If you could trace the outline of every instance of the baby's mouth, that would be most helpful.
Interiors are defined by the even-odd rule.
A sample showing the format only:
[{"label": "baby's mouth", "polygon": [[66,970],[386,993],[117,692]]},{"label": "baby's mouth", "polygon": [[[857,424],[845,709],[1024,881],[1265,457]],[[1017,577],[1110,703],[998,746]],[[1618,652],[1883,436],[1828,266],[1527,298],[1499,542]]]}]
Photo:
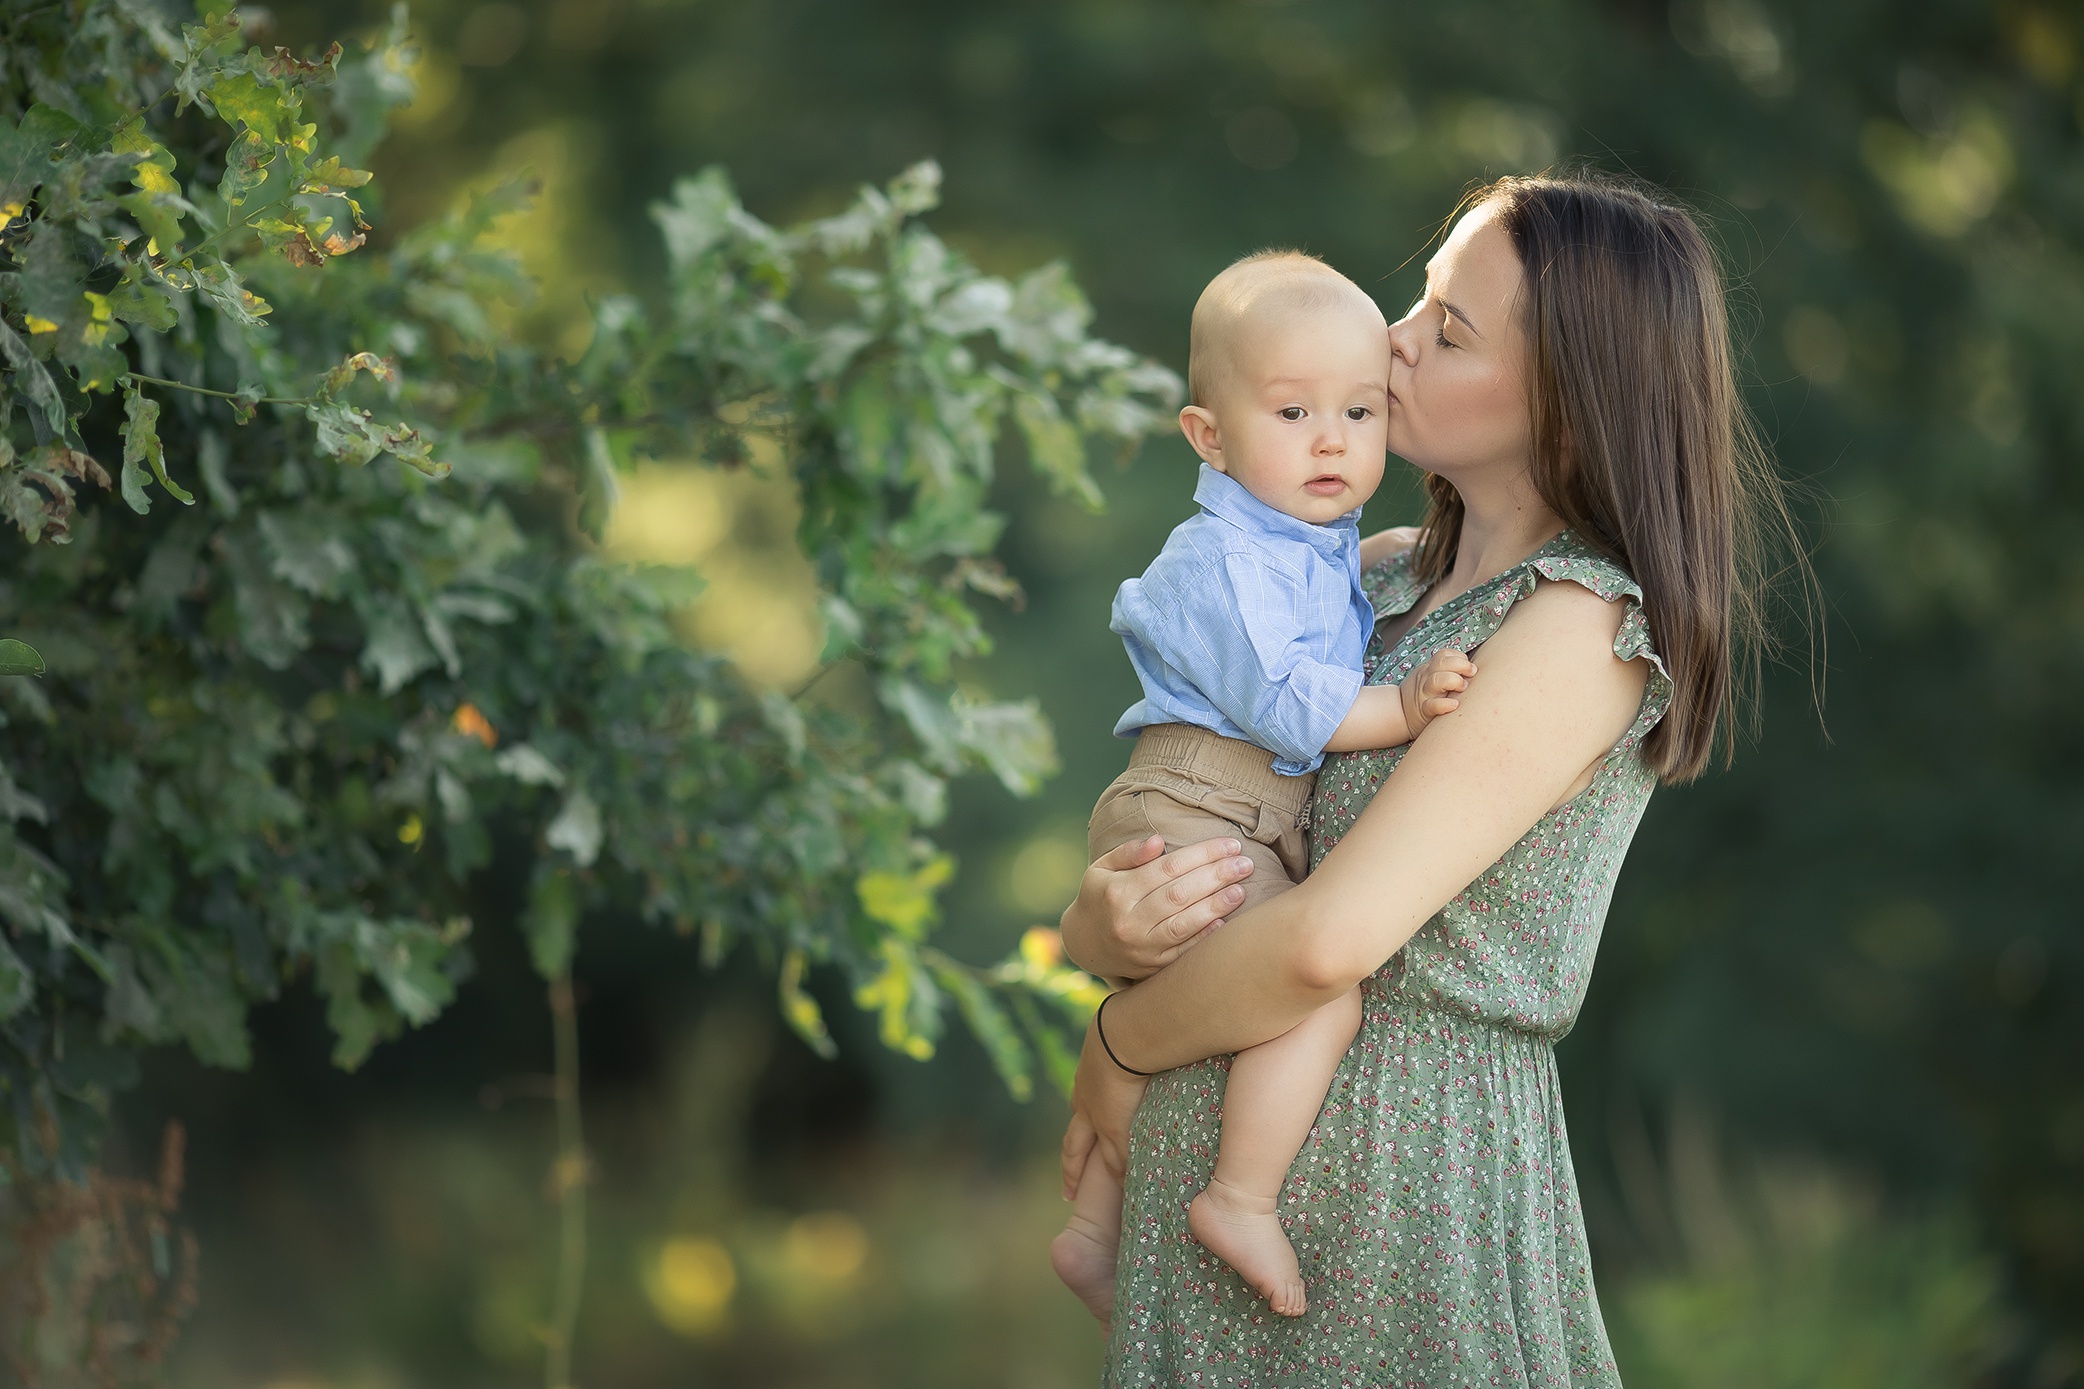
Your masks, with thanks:
[{"label": "baby's mouth", "polygon": [[1346,485],[1343,478],[1335,474],[1325,474],[1312,479],[1305,484],[1305,490],[1320,496],[1330,496],[1345,490]]}]

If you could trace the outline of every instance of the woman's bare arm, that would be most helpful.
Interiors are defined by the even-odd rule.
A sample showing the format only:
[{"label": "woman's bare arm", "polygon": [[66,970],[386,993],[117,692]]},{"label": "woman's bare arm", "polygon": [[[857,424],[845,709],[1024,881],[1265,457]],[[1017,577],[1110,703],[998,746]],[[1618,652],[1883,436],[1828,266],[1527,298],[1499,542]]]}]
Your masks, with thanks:
[{"label": "woman's bare arm", "polygon": [[1300,887],[1232,920],[1191,952],[1109,1004],[1107,1037],[1125,1064],[1154,1072],[1277,1037],[1382,965],[1422,925],[1577,787],[1624,733],[1639,706],[1647,674],[1642,661],[1622,662],[1611,651],[1623,610],[1574,584],[1545,584],[1521,604],[1483,650],[1483,679],[1473,682],[1458,713],[1427,729],[1339,846]]}]

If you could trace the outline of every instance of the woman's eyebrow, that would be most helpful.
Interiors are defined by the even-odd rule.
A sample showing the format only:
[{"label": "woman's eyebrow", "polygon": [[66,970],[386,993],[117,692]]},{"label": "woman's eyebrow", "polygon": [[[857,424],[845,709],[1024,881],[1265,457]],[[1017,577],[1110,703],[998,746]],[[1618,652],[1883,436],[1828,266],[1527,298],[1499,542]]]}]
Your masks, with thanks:
[{"label": "woman's eyebrow", "polygon": [[1484,336],[1470,319],[1466,312],[1452,302],[1442,299],[1440,302],[1444,310],[1464,324],[1469,330],[1479,338]]}]

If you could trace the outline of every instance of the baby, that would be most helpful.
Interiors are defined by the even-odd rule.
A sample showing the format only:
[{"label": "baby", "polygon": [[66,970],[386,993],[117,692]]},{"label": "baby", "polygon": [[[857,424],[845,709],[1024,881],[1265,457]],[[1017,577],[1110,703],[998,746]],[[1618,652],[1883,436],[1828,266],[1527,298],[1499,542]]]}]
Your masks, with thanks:
[{"label": "baby", "polygon": [[[1137,739],[1128,769],[1100,796],[1088,828],[1091,856],[1160,834],[1168,849],[1214,837],[1237,837],[1255,865],[1240,912],[1292,888],[1308,870],[1304,815],[1324,753],[1394,746],[1414,738],[1430,719],[1452,711],[1475,668],[1460,651],[1441,651],[1400,686],[1364,686],[1362,661],[1376,618],[1360,587],[1359,510],[1384,475],[1391,348],[1385,319],[1366,292],[1321,261],[1297,252],[1250,255],[1210,282],[1193,311],[1189,373],[1191,399],[1179,423],[1200,459],[1196,515],[1175,529],[1151,567],[1119,588],[1111,615],[1145,691],[1114,731]],[[1280,1189],[1360,1022],[1357,987],[1279,1037],[1236,1054],[1230,1069],[1214,1176],[1188,1209],[1192,1233],[1288,1317],[1307,1309],[1298,1261],[1275,1212]],[[1051,1248],[1056,1272],[1104,1322],[1111,1316],[1123,1175],[1089,1163],[1070,1220]]]}]

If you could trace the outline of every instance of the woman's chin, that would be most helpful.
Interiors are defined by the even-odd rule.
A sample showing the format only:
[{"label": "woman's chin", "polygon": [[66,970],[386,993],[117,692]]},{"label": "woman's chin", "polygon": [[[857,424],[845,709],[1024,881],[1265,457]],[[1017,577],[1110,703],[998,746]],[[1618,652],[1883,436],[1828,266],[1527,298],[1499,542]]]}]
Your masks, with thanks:
[{"label": "woman's chin", "polygon": [[1387,449],[1390,455],[1418,471],[1429,474],[1449,475],[1424,451],[1419,449],[1400,449],[1393,441]]}]

